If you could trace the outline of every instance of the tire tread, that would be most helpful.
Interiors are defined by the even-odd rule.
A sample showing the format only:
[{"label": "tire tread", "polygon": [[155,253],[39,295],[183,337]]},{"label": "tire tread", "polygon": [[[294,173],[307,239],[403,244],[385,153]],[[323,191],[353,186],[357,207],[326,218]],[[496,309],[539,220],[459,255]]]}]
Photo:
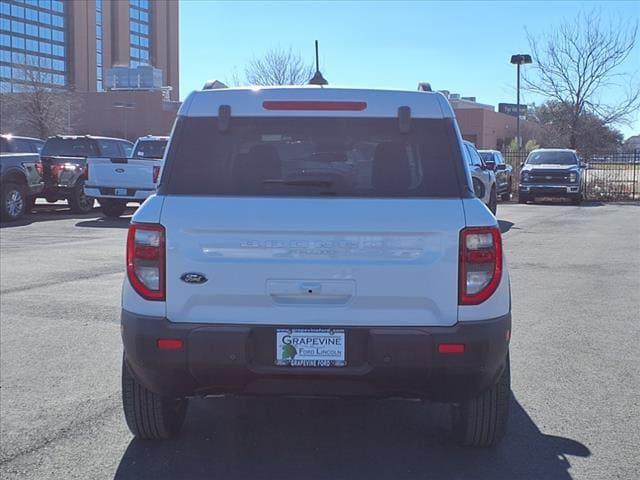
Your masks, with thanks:
[{"label": "tire tread", "polygon": [[480,447],[491,447],[499,443],[505,433],[508,420],[509,401],[511,396],[509,359],[508,357],[503,371],[495,384],[479,396],[469,400],[454,408],[453,423],[454,435],[457,441],[461,446]]},{"label": "tire tread", "polygon": [[123,360],[122,375],[122,394],[123,408],[127,424],[130,430],[137,438],[152,440],[172,438],[177,434],[184,420],[185,408],[179,402],[186,402],[186,398],[178,401],[165,398],[151,391],[136,381]]}]

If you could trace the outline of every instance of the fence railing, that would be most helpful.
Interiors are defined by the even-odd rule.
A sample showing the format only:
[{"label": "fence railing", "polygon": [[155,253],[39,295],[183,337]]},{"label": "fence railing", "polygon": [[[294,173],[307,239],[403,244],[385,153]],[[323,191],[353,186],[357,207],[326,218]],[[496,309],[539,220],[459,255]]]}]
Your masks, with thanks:
[{"label": "fence railing", "polygon": [[[617,201],[640,200],[640,151],[634,152],[617,152],[582,156],[582,161],[587,165],[582,176],[584,198],[588,200],[602,200]],[[521,166],[527,156],[526,152],[507,151],[503,153],[505,161],[513,167],[514,184],[517,184],[520,177]]]}]

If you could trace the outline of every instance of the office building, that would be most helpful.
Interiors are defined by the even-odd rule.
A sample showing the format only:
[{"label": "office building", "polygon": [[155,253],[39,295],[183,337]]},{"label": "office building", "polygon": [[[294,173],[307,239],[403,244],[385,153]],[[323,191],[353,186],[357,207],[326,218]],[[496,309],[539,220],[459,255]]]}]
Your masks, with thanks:
[{"label": "office building", "polygon": [[168,99],[177,101],[179,92],[178,51],[178,0],[0,0],[0,93],[21,92],[32,82],[81,93],[102,92],[110,88],[107,82],[111,68],[150,69],[155,80],[148,88],[164,87]]}]

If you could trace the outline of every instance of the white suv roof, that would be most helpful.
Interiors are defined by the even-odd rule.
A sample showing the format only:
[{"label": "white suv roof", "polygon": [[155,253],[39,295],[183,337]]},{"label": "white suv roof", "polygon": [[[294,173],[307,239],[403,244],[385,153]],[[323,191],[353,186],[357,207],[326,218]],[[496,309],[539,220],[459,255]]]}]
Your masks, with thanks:
[{"label": "white suv roof", "polygon": [[[295,87],[271,87],[237,88],[206,90],[192,92],[180,108],[179,115],[192,117],[205,116],[217,116],[220,106],[228,104],[231,108],[231,116],[281,116],[344,117],[397,117],[399,106],[408,106],[411,110],[411,116],[415,118],[454,118],[453,110],[444,96],[437,92],[336,88],[329,88],[317,86],[297,86]],[[282,102],[337,102],[338,107],[323,109],[317,106],[306,110],[302,105],[286,107]],[[269,104],[264,102],[281,102],[277,105]]]},{"label": "white suv roof", "polygon": [[139,141],[168,141],[169,137],[167,136],[163,136],[145,135],[147,136],[140,137],[136,140]]},{"label": "white suv roof", "polygon": [[538,152],[567,152],[576,153],[576,150],[564,148],[541,148],[539,149],[535,149],[530,152],[530,154]]}]

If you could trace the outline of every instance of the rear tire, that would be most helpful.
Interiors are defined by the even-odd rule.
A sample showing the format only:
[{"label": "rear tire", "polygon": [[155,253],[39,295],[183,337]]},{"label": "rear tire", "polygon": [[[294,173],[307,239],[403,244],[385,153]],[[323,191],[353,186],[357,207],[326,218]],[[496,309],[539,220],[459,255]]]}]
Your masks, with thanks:
[{"label": "rear tire", "polygon": [[102,199],[100,202],[102,211],[105,216],[112,218],[119,218],[123,214],[126,209],[126,201],[117,200],[109,199]]},{"label": "rear tire", "polygon": [[581,205],[581,204],[583,200],[582,194],[579,194],[571,198],[571,202],[572,204],[577,206]]},{"label": "rear tire", "polygon": [[509,182],[507,191],[501,195],[501,200],[505,202],[509,201],[511,198],[512,185]]},{"label": "rear tire", "polygon": [[85,195],[84,188],[84,181],[78,180],[73,188],[70,196],[68,197],[68,201],[70,208],[73,213],[82,214],[90,213],[93,209],[94,203],[94,198]]},{"label": "rear tire", "polygon": [[186,398],[174,399],[163,397],[147,389],[134,378],[123,359],[122,370],[122,399],[125,418],[131,432],[137,439],[153,440],[169,439],[175,437],[179,432],[184,422],[188,402]]},{"label": "rear tire", "polygon": [[452,407],[452,421],[453,433],[456,441],[459,445],[467,447],[491,447],[497,445],[505,434],[508,422],[509,410],[509,404],[511,396],[510,379],[510,368],[509,355],[507,355],[504,370],[495,384],[479,396]]},{"label": "rear tire", "polygon": [[518,197],[518,203],[521,204],[526,204],[530,199],[527,195],[523,194],[519,194]]},{"label": "rear tire", "polygon": [[497,202],[498,204],[496,188],[494,186],[491,190],[489,202],[488,206],[490,210],[494,215],[495,216],[497,212]]},{"label": "rear tire", "polygon": [[8,182],[0,187],[0,199],[1,203],[0,208],[0,218],[4,221],[17,221],[24,215],[26,210],[27,198],[25,194],[25,190],[23,186],[17,183]]}]

